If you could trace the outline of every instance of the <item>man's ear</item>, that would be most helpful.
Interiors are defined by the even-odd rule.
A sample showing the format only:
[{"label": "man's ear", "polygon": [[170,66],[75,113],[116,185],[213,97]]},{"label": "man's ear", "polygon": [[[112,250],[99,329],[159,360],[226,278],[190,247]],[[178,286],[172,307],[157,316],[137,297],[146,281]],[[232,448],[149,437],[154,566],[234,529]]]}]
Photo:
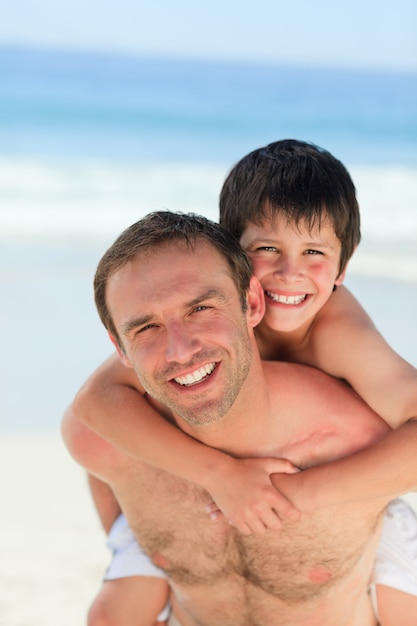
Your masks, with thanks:
[{"label": "man's ear", "polygon": [[254,327],[258,325],[262,319],[265,313],[265,301],[263,289],[258,279],[254,276],[252,276],[247,296],[247,317],[250,327]]},{"label": "man's ear", "polygon": [[121,347],[117,339],[110,333],[108,333],[110,339],[117,351],[118,355],[120,359],[123,364],[124,365],[129,368],[133,368],[133,366],[131,362],[128,358],[126,354]]}]

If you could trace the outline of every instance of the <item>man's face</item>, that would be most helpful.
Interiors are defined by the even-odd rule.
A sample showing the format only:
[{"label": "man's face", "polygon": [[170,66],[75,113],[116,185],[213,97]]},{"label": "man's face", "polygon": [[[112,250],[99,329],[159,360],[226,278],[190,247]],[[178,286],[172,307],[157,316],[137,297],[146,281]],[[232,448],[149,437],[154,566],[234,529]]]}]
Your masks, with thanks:
[{"label": "man's face", "polygon": [[143,252],[109,279],[106,292],[106,300],[125,352],[118,351],[124,363],[133,368],[146,391],[190,424],[208,424],[217,421],[230,409],[247,377],[251,364],[253,345],[249,337],[247,315],[242,312],[239,295],[231,277],[227,261],[209,244],[203,240],[198,242],[194,251],[176,243],[170,243],[149,252]]}]

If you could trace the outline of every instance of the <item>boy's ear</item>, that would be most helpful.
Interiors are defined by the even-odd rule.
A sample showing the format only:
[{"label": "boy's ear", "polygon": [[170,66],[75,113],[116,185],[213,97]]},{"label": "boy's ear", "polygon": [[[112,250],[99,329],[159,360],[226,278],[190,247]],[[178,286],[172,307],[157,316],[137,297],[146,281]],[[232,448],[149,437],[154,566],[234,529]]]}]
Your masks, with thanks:
[{"label": "boy's ear", "polygon": [[357,248],[357,245],[356,245],[351,255],[345,265],[344,269],[339,275],[335,281],[335,285],[341,285],[343,282],[345,278],[349,262]]},{"label": "boy's ear", "polygon": [[254,276],[252,276],[247,296],[247,317],[250,327],[254,327],[258,325],[264,316],[265,312],[265,301],[263,289],[258,279]]},{"label": "boy's ear", "polygon": [[133,366],[131,362],[128,358],[127,356],[120,346],[118,340],[110,333],[108,333],[110,339],[117,351],[119,358],[123,364],[124,365],[129,368],[133,368]]},{"label": "boy's ear", "polygon": [[347,262],[346,264],[343,271],[341,272],[334,282],[334,284],[339,286],[340,285],[342,284],[345,278],[347,270],[348,264]]}]

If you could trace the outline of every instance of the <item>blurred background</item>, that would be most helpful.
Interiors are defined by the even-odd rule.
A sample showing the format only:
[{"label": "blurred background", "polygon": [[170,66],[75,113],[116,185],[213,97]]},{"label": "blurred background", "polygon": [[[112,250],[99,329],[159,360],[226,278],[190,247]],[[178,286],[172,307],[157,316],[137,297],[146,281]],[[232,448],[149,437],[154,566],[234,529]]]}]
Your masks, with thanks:
[{"label": "blurred background", "polygon": [[346,282],[395,349],[417,367],[417,3],[413,0],[352,0],[343,3],[332,0],[257,0],[256,4],[233,0],[190,1],[96,0],[16,0],[0,3],[0,487],[3,499],[0,527],[0,622],[9,626],[71,625],[85,623],[85,615],[109,559],[82,472],[69,457],[58,435],[62,413],[85,378],[113,350],[93,305],[92,280],[98,259],[122,230],[148,212],[161,209],[192,211],[217,219],[219,190],[230,167],[249,151],[278,139],[295,138],[318,143],[344,162],[354,178],[362,211],[363,239],[351,263]]},{"label": "blurred background", "polygon": [[348,283],[399,352],[417,365],[417,333],[414,318],[417,302],[417,7],[413,0],[352,0],[348,3],[262,0],[246,6],[237,0],[200,3],[184,0],[149,3],[138,0],[73,0],[70,4],[47,0],[18,0],[0,5],[0,185],[1,325],[0,432],[56,432],[63,409],[87,375],[112,350],[93,307],[91,283],[97,260],[121,230],[151,210],[165,209],[200,212],[217,220],[218,195],[226,173],[235,162],[252,149],[281,138],[296,138],[314,142],[329,150],[349,167],[358,190],[363,222],[363,240],[350,269]]}]

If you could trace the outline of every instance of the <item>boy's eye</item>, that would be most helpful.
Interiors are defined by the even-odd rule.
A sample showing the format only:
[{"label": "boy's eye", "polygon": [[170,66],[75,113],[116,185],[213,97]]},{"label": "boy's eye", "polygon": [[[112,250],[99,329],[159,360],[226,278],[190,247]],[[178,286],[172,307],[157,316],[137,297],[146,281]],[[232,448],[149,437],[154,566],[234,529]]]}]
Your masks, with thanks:
[{"label": "boy's eye", "polygon": [[322,252],[317,250],[310,249],[305,251],[305,253],[308,255],[320,255],[324,254]]},{"label": "boy's eye", "polygon": [[256,247],[256,251],[262,251],[273,252],[277,252],[277,248],[273,246],[261,246],[257,248]]}]

